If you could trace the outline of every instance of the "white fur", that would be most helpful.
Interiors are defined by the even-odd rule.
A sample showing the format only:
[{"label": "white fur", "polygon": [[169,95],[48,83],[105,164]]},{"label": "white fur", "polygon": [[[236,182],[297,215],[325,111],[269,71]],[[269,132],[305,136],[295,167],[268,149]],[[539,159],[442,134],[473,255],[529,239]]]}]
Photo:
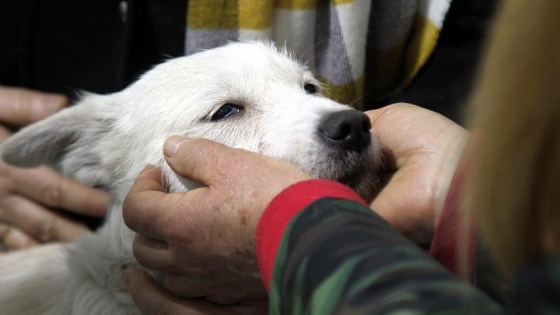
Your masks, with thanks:
[{"label": "white fur", "polygon": [[[90,185],[106,188],[112,194],[107,222],[96,232],[89,234],[70,244],[56,244],[0,255],[0,314],[134,314],[138,313],[121,279],[122,267],[136,263],[131,251],[132,233],[123,223],[121,211],[122,202],[134,179],[146,164],[162,167],[169,191],[186,191],[198,185],[175,175],[162,158],[162,144],[167,137],[178,134],[190,137],[201,137],[291,161],[316,176],[335,179],[351,176],[360,176],[368,179],[356,187],[366,199],[372,196],[376,178],[375,173],[380,155],[376,142],[363,153],[344,153],[344,159],[337,160],[327,153],[330,149],[317,140],[317,125],[326,114],[350,109],[321,96],[307,94],[302,87],[308,83],[319,84],[310,72],[286,53],[262,42],[236,43],[190,56],[170,60],[154,68],[125,90],[109,95],[85,94],[79,103],[45,120],[24,129],[2,145],[2,158],[9,163],[21,166],[49,164],[68,176]],[[210,117],[225,103],[233,103],[245,107],[239,114],[217,121],[210,121]]]}]

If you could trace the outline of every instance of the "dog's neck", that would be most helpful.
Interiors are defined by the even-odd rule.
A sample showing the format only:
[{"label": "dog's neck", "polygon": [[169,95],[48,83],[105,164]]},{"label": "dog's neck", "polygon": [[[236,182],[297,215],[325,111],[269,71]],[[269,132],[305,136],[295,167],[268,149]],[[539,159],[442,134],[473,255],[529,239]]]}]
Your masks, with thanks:
[{"label": "dog's neck", "polygon": [[[122,198],[118,199],[111,197],[106,222],[100,229],[93,233],[89,233],[83,236],[76,242],[68,244],[67,251],[67,258],[73,261],[70,264],[73,276],[80,280],[74,281],[65,288],[68,293],[63,296],[73,296],[73,311],[77,311],[83,307],[86,312],[88,296],[75,296],[83,292],[99,291],[104,293],[102,299],[109,301],[102,307],[111,312],[117,308],[135,310],[134,304],[122,279],[121,273],[124,268],[138,264],[132,252],[132,244],[134,233],[124,224],[122,216]],[[96,259],[89,259],[92,257],[99,257]],[[77,305],[78,300],[82,305]]]}]

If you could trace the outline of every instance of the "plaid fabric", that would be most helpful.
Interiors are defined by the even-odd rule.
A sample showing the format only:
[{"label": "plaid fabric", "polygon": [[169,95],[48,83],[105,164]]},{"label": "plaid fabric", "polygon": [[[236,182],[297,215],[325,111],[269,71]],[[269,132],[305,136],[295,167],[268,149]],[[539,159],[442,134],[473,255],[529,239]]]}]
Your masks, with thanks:
[{"label": "plaid fabric", "polygon": [[402,0],[396,1],[376,0],[190,0],[188,5],[185,50],[186,54],[223,45],[229,41],[255,39],[268,39],[280,46],[285,45],[291,50],[315,72],[325,85],[328,96],[340,102],[351,104],[356,108],[363,109],[363,96],[366,92],[378,99],[397,92],[408,84],[427,60],[434,48],[451,0]]}]

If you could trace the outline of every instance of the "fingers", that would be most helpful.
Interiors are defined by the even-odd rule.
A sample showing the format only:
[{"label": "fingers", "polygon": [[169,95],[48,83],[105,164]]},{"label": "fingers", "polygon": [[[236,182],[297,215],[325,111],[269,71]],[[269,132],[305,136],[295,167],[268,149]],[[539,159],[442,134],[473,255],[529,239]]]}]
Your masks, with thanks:
[{"label": "fingers", "polygon": [[9,250],[22,249],[36,246],[40,244],[27,234],[15,226],[9,224],[5,224],[1,223],[0,226],[0,249],[5,250]]},{"label": "fingers", "polygon": [[162,212],[161,209],[165,207],[164,199],[174,198],[167,194],[162,181],[162,174],[160,169],[152,166],[147,166],[139,175],[133,184],[123,203],[123,216],[125,224],[134,231],[148,237],[155,238],[159,240],[164,240],[159,228],[153,222],[162,222],[162,218],[158,215]]},{"label": "fingers", "polygon": [[0,121],[12,125],[22,126],[42,119],[60,110],[68,105],[68,99],[63,95],[39,92],[21,88],[4,87],[0,87]]},{"label": "fingers", "polygon": [[178,303],[177,299],[172,295],[156,285],[149,275],[138,268],[129,268],[123,271],[123,278],[130,290],[130,292],[137,306],[143,314],[180,314],[178,313],[172,313],[172,303]]},{"label": "fingers", "polygon": [[156,196],[162,196],[166,191],[163,182],[162,173],[160,169],[154,166],[148,165],[142,171],[138,176],[136,180],[130,190],[129,189],[129,194],[133,194],[149,192],[152,193]]},{"label": "fingers", "polygon": [[[208,187],[233,185],[233,179],[246,179],[248,174],[259,174],[259,176],[251,176],[254,180],[265,181],[269,191],[277,192],[289,184],[310,177],[302,169],[286,161],[263,156],[256,153],[229,147],[220,143],[205,139],[188,139],[178,136],[172,136],[164,143],[164,154],[167,162],[174,171],[181,176],[202,184]],[[268,180],[276,176],[268,177],[268,172],[277,172],[282,177],[273,183]],[[190,200],[205,200],[191,196]],[[258,185],[255,181],[251,183]]]},{"label": "fingers", "polygon": [[20,249],[31,247],[39,244],[32,238],[18,228],[10,224],[0,223],[0,248],[9,250]]},{"label": "fingers", "polygon": [[33,169],[23,169],[10,167],[7,171],[12,182],[12,188],[14,193],[24,196],[46,206],[64,209],[74,213],[94,217],[103,217],[106,213],[108,201],[108,194],[100,190],[89,187],[83,184],[65,177],[46,167],[42,167]]},{"label": "fingers", "polygon": [[12,224],[35,240],[43,243],[55,241],[71,241],[87,230],[86,227],[63,217],[42,206],[24,198],[15,195],[3,198],[0,205],[3,209],[0,213],[0,220]]},{"label": "fingers", "polygon": [[21,249],[30,247],[34,246],[38,244],[35,240],[20,230],[16,227],[10,224],[0,223],[0,249],[5,249],[10,250]]},{"label": "fingers", "polygon": [[214,314],[218,315],[223,314],[233,314],[225,312],[219,307],[203,301],[204,300],[193,300],[181,299],[173,295],[164,289],[157,286],[151,277],[144,272],[139,268],[129,268],[123,271],[123,278],[130,291],[132,297],[140,311],[144,314],[179,315],[191,315]]},{"label": "fingers", "polygon": [[183,299],[175,296],[169,292],[162,288],[157,286],[151,277],[139,268],[134,267],[123,270],[123,280],[128,287],[133,299],[140,311],[144,314],[179,315],[201,315],[244,314],[248,315],[265,314],[267,309],[267,298],[258,298],[233,305],[216,305],[205,301],[201,299]]},{"label": "fingers", "polygon": [[177,273],[165,273],[165,278],[164,287],[172,293],[178,296],[190,298],[195,298],[204,297],[206,300],[216,304],[235,304],[244,301],[260,297],[266,297],[267,294],[260,277],[247,278],[243,280],[231,278],[226,275],[218,277],[207,270],[201,269],[195,272],[187,274]]},{"label": "fingers", "polygon": [[[415,141],[421,134],[419,130],[422,126],[416,122],[417,111],[422,109],[418,109],[417,106],[403,103],[397,103],[374,110],[366,111],[365,114],[369,116],[372,124],[372,128],[375,132],[384,149],[394,154],[399,157],[403,150],[407,151],[414,148],[408,146],[409,143],[416,145]],[[432,124],[431,120],[425,119],[426,124]]]},{"label": "fingers", "polygon": [[7,128],[1,125],[0,126],[0,143],[1,143],[13,133]]},{"label": "fingers", "polygon": [[14,226],[14,231],[8,240],[10,249],[25,247],[29,244],[45,243],[55,241],[60,241],[64,242],[73,240],[87,230],[84,225],[64,217],[49,207],[65,209],[71,212],[102,217],[106,213],[107,194],[70,180],[63,177],[47,167],[35,169],[24,169],[11,167],[3,164],[0,180],[0,222]]},{"label": "fingers", "polygon": [[389,105],[380,109],[366,112],[372,122],[372,127],[384,149],[391,167],[389,180],[373,201],[372,208],[387,220],[402,233],[410,239],[418,243],[424,243],[430,241],[438,211],[442,207],[446,197],[448,184],[456,168],[457,161],[463,149],[463,143],[467,136],[466,132],[463,128],[441,115],[421,107],[402,103]]},{"label": "fingers", "polygon": [[133,253],[138,262],[144,267],[149,269],[174,273],[179,271],[180,266],[176,266],[169,250],[168,243],[136,234],[133,243]]}]

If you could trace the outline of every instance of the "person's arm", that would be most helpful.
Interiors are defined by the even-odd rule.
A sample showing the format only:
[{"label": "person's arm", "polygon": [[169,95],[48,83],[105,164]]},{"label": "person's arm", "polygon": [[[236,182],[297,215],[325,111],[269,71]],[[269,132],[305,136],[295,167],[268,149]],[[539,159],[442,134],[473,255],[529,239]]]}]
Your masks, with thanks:
[{"label": "person's arm", "polygon": [[[268,275],[273,269],[270,283],[265,282],[270,288],[270,313],[275,314],[395,314],[409,311],[418,314],[498,314],[503,311],[495,302],[445,269],[437,262],[391,227],[387,222],[356,198],[351,198],[352,192],[344,186],[334,183],[314,181],[313,186],[317,189],[326,188],[331,191],[336,184],[344,198],[319,198],[312,200],[305,198],[307,182],[300,182],[288,188],[273,200],[264,213],[258,225],[257,251],[264,281],[268,280]],[[280,231],[284,231],[281,242],[276,246],[268,240],[275,238]],[[287,220],[277,219],[285,217],[285,213],[294,213],[293,217]],[[303,211],[296,210],[305,202],[309,203]]]},{"label": "person's arm", "polygon": [[[409,311],[419,314],[499,314],[503,311],[498,305],[482,293],[449,272],[419,248],[393,229],[384,219],[370,210],[355,192],[340,184],[331,181],[314,179],[301,181],[285,189],[272,200],[259,220],[257,231],[257,252],[262,278],[270,292],[269,314],[301,314],[306,313],[333,314],[394,314]],[[197,299],[181,299],[158,286],[138,269],[128,269],[125,278],[140,309],[147,315],[157,311],[162,314],[182,314],[190,312],[205,314],[232,314],[259,313],[262,308],[255,300],[229,305],[216,305]],[[135,184],[134,191],[156,199],[163,196],[155,194],[148,186],[159,186],[158,173],[151,170],[142,175]]]}]

